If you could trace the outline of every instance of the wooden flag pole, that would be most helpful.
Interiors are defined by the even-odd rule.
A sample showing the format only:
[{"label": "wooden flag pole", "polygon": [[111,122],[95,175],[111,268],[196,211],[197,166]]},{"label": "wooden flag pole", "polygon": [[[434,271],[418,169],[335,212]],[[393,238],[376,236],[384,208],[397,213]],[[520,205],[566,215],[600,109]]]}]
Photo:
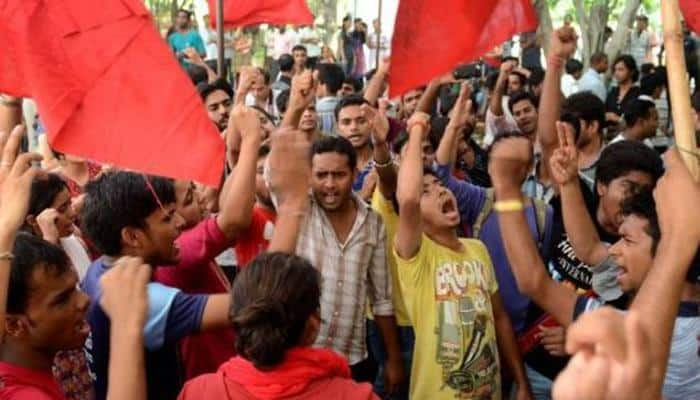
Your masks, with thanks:
[{"label": "wooden flag pole", "polygon": [[686,66],[683,47],[683,34],[680,22],[680,11],[678,5],[678,0],[661,0],[661,8],[668,79],[668,87],[671,101],[672,115],[676,145],[681,149],[680,154],[693,177],[700,181],[700,169],[697,158],[692,154],[697,152],[697,146],[692,115],[690,100],[689,82],[686,72]]},{"label": "wooden flag pole", "polygon": [[218,76],[224,78],[224,41],[223,6],[223,0],[216,0],[216,12],[217,34],[217,72]]},{"label": "wooden flag pole", "polygon": [[375,46],[376,46],[375,61],[375,68],[379,67],[381,51],[381,46],[382,24],[382,0],[378,0],[378,25],[377,36]]}]

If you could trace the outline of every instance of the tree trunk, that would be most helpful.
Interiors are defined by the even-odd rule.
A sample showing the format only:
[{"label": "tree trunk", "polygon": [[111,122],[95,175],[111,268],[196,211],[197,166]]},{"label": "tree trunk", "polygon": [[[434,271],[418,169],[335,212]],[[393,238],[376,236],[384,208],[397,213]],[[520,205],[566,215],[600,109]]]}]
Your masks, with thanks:
[{"label": "tree trunk", "polygon": [[617,28],[612,37],[609,49],[608,56],[611,61],[618,57],[623,51],[627,44],[629,36],[629,31],[633,24],[637,11],[640,6],[641,0],[627,0],[626,4],[619,18]]},{"label": "tree trunk", "polygon": [[179,0],[172,0],[170,10],[171,23],[174,24],[177,14],[177,12],[180,7],[178,1]]},{"label": "tree trunk", "polygon": [[548,51],[549,40],[553,29],[552,21],[548,5],[546,0],[534,0],[535,11],[536,11],[538,17],[539,25],[537,33],[538,43],[540,43],[546,56]]},{"label": "tree trunk", "polygon": [[325,44],[329,45],[332,49],[335,47],[333,43],[331,43],[335,32],[337,28],[337,0],[322,0],[321,10],[324,22],[324,31],[323,40]]},{"label": "tree trunk", "polygon": [[589,12],[587,14],[584,4],[584,0],[574,0],[577,19],[581,28],[581,35],[583,46],[581,56],[584,67],[587,68],[592,54],[604,50],[604,31],[607,24],[610,7],[609,0],[599,0],[591,5]]}]

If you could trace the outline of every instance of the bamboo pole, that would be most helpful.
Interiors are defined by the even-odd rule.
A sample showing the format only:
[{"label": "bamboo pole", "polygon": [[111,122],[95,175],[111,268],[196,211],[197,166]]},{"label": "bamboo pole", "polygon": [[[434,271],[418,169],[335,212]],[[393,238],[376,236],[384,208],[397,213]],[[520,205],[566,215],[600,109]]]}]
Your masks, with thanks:
[{"label": "bamboo pole", "polygon": [[224,78],[224,38],[223,15],[223,0],[216,0],[216,12],[217,34],[217,73],[219,77]]},{"label": "bamboo pole", "polygon": [[668,79],[668,85],[671,103],[675,140],[685,164],[694,178],[700,181],[700,169],[697,158],[692,154],[697,152],[697,146],[692,115],[690,100],[689,81],[687,77],[683,45],[683,34],[680,22],[680,11],[678,5],[678,0],[661,0],[661,8]]},{"label": "bamboo pole", "polygon": [[381,46],[382,24],[382,0],[378,0],[378,25],[377,36],[375,46],[376,44],[375,61],[375,68],[378,68],[379,66],[381,54]]}]

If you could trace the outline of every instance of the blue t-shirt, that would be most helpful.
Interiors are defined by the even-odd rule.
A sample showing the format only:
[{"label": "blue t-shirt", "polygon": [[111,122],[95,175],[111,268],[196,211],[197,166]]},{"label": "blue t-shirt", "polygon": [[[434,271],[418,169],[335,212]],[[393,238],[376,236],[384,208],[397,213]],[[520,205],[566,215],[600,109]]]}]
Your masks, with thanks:
[{"label": "blue t-shirt", "polygon": [[[149,399],[175,399],[183,384],[180,373],[175,345],[178,340],[199,330],[205,305],[208,298],[204,295],[184,295],[180,290],[152,282],[148,284],[148,313],[144,329],[144,339],[146,362],[146,371]],[[90,266],[84,279],[81,283],[81,288],[89,297],[91,302],[88,310],[87,319],[90,325],[91,332],[85,344],[85,349],[97,400],[105,399],[108,385],[108,370],[110,347],[110,320],[99,304],[101,293],[99,279],[108,269],[100,258]]]},{"label": "blue t-shirt", "polygon": [[[483,221],[478,239],[485,244],[491,257],[499,287],[499,291],[503,301],[505,310],[509,315],[516,332],[522,332],[526,327],[526,321],[530,304],[530,299],[518,290],[517,284],[507,257],[498,222],[497,213],[492,211]],[[456,198],[461,218],[461,224],[470,228],[474,225],[486,201],[487,195],[486,189],[452,177],[449,166],[437,165],[436,172],[441,181],[452,191]],[[548,259],[547,251],[550,247],[552,220],[553,216],[551,208],[547,208],[544,226],[538,226],[536,208],[530,202],[525,209],[527,221],[533,238],[540,248],[540,254],[544,260]]]},{"label": "blue t-shirt", "polygon": [[174,32],[168,36],[167,40],[170,47],[178,57],[186,48],[193,48],[200,54],[205,54],[206,50],[202,38],[196,30],[191,30],[183,33],[179,32]]}]

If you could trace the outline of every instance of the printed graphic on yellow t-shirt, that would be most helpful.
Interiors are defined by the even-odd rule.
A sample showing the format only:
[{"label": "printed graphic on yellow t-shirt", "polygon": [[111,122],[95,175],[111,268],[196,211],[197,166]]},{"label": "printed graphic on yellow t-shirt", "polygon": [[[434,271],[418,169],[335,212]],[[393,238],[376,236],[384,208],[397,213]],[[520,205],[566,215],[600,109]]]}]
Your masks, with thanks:
[{"label": "printed graphic on yellow t-shirt", "polygon": [[412,260],[403,260],[397,256],[399,278],[404,294],[404,300],[416,333],[416,343],[411,381],[411,399],[500,399],[500,382],[498,353],[491,300],[491,296],[497,292],[497,285],[488,253],[481,242],[474,240],[462,240],[466,251],[458,253],[437,244],[424,235],[419,253]]}]

